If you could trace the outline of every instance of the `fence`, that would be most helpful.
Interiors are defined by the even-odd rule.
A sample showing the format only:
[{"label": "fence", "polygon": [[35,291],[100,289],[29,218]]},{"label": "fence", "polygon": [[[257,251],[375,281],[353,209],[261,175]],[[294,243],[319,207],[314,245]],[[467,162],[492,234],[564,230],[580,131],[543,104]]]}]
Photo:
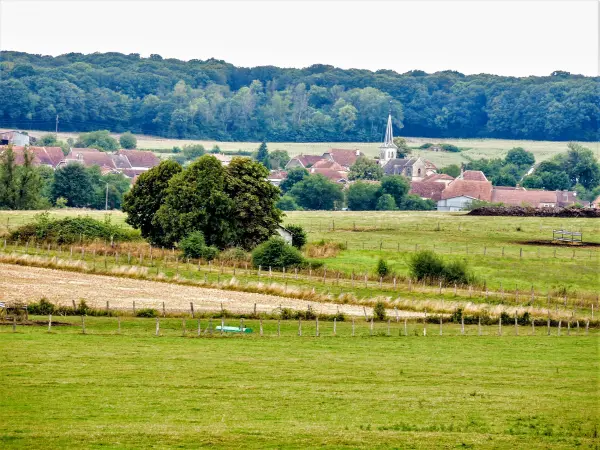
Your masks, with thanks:
[{"label": "fence", "polygon": [[[27,255],[45,258],[47,263],[66,269],[124,275],[133,272],[148,278],[155,277],[183,282],[187,281],[222,284],[231,283],[234,279],[239,282],[266,281],[279,283],[284,286],[282,294],[286,295],[289,283],[300,289],[312,288],[314,294],[316,286],[328,296],[361,295],[407,295],[415,299],[433,298],[443,300],[455,300],[535,307],[549,309],[572,309],[574,314],[579,310],[593,314],[600,306],[599,295],[591,293],[570,295],[568,291],[558,292],[547,288],[544,292],[536,291],[533,286],[515,286],[510,288],[501,284],[492,287],[486,283],[475,286],[449,286],[439,283],[435,286],[402,277],[377,277],[371,274],[328,270],[326,266],[320,268],[294,269],[287,271],[283,268],[279,271],[274,268],[254,268],[247,262],[226,266],[223,262],[216,264],[210,261],[182,259],[173,250],[155,249],[149,247],[147,252],[141,250],[137,253],[120,253],[118,248],[104,247],[100,252],[95,248],[90,252],[83,246],[51,246],[7,244],[3,249],[6,254],[27,257]],[[35,266],[35,261],[29,262]]]}]

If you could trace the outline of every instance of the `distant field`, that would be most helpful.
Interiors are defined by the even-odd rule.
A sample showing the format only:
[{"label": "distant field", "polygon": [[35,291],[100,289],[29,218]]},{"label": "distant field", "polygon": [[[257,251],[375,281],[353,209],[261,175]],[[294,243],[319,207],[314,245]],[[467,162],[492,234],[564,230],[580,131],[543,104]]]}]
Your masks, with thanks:
[{"label": "distant field", "polygon": [[[154,337],[155,320],[122,318],[122,336],[116,335],[116,318],[86,318],[86,336],[82,335],[78,316],[59,319],[74,326],[54,327],[50,334],[44,326],[20,328],[13,334],[9,326],[0,326],[0,409],[3,413],[0,435],[1,448],[149,448],[315,448],[553,448],[596,448],[598,428],[598,334],[547,336],[540,329],[534,338],[524,326],[517,337],[509,326],[499,338],[494,327],[484,327],[484,336],[477,336],[476,326],[467,326],[467,336],[460,336],[458,326],[448,326],[440,337],[432,324],[425,338],[420,325],[410,324],[408,337],[398,336],[398,327],[393,323],[392,336],[386,338],[384,324],[375,324],[377,336],[369,337],[365,321],[357,322],[358,337],[350,338],[350,324],[338,324],[342,336],[332,337],[332,323],[321,323],[321,338],[314,337],[314,323],[304,323],[303,337],[296,336],[296,322],[282,322],[282,338],[276,338],[274,322],[265,323],[266,336],[194,338],[196,321],[187,321],[188,338],[181,337],[181,319],[161,319],[161,337]],[[259,323],[247,321],[256,330]]]},{"label": "distant field", "polygon": [[[435,152],[424,150],[414,150],[414,155],[420,155],[441,167],[451,164],[459,164],[467,161],[466,157],[474,159],[503,157],[511,148],[522,147],[529,151],[533,152],[538,162],[548,159],[557,154],[566,151],[568,142],[507,140],[495,139],[450,139],[407,137],[410,146],[417,147],[426,142],[439,143],[448,143],[469,149],[459,153]],[[271,142],[267,144],[270,150],[286,150],[292,156],[300,154],[320,154],[331,148],[358,149],[370,156],[377,156],[379,143],[326,142],[312,143],[283,143]],[[259,142],[224,142],[196,140],[179,140],[140,135],[138,139],[138,149],[170,149],[175,146],[181,147],[188,144],[199,143],[209,149],[216,145],[225,151],[254,151],[259,146]],[[600,160],[600,143],[596,142],[580,143],[593,150]],[[60,139],[76,138],[78,133],[59,133]],[[31,131],[32,136],[40,136],[45,132]]]}]

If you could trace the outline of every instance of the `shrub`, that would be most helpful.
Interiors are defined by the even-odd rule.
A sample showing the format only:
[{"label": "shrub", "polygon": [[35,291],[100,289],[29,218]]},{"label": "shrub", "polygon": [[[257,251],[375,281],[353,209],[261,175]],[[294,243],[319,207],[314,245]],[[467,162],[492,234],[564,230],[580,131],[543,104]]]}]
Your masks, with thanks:
[{"label": "shrub", "polygon": [[137,145],[137,138],[129,131],[122,134],[119,139],[120,146],[124,149],[135,149]]},{"label": "shrub", "polygon": [[121,226],[112,223],[108,215],[103,222],[89,217],[72,217],[61,219],[51,219],[48,213],[43,213],[36,216],[33,222],[21,226],[9,234],[11,240],[26,242],[30,240],[45,242],[53,242],[59,244],[71,244],[83,240],[128,241],[139,239],[139,232],[132,230],[127,230]]},{"label": "shrub", "polygon": [[428,142],[424,144],[419,147],[421,149],[427,149],[433,146],[433,144]]},{"label": "shrub", "polygon": [[303,257],[298,249],[288,244],[280,237],[273,237],[256,247],[252,253],[252,262],[255,267],[259,266],[276,268],[300,266],[304,263]]},{"label": "shrub", "polygon": [[388,275],[390,271],[388,265],[386,261],[380,258],[377,264],[376,271],[376,272],[380,277],[384,277]]},{"label": "shrub", "polygon": [[227,263],[242,262],[249,262],[251,259],[251,254],[240,248],[234,247],[233,248],[229,248],[221,252],[218,256],[219,260]]},{"label": "shrub", "polygon": [[276,206],[283,211],[294,211],[301,210],[304,209],[300,207],[297,203],[295,199],[290,195],[283,195],[277,203]]},{"label": "shrub", "polygon": [[289,224],[284,227],[292,233],[292,245],[298,249],[302,249],[307,241],[307,234],[300,225]]},{"label": "shrub", "polygon": [[420,281],[423,280],[431,282],[437,281],[441,281],[446,284],[467,284],[473,281],[473,276],[469,273],[466,261],[453,261],[445,263],[442,258],[431,251],[426,250],[415,253],[411,258],[409,262],[410,275]]},{"label": "shrub", "polygon": [[185,237],[179,244],[179,246],[183,253],[183,256],[187,258],[202,258],[208,260],[212,260],[216,258],[218,254],[218,248],[206,245],[203,233],[199,231],[194,231]]},{"label": "shrub", "polygon": [[151,308],[145,308],[136,311],[136,317],[151,318],[155,318],[159,316],[159,312],[155,309]]},{"label": "shrub", "polygon": [[378,301],[373,309],[373,315],[375,320],[383,321],[385,320],[387,316],[385,306],[383,302],[379,301]]},{"label": "shrub", "polygon": [[459,152],[461,151],[460,148],[452,144],[441,144],[440,147],[449,152]]},{"label": "shrub", "polygon": [[58,197],[55,202],[55,206],[60,209],[66,208],[68,201],[66,198],[62,197]]},{"label": "shrub", "polygon": [[314,243],[307,246],[306,253],[309,257],[314,258],[328,258],[335,257],[341,250],[345,250],[345,244],[321,240],[320,242]]}]

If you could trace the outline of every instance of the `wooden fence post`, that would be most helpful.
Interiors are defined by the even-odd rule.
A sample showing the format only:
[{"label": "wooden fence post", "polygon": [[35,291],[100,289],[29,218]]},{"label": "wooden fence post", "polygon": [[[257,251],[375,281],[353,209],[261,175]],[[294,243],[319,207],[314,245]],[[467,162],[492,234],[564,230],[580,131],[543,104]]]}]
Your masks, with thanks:
[{"label": "wooden fence post", "polygon": [[195,318],[194,311],[194,306],[193,302],[190,302],[190,306],[191,314],[192,319]]},{"label": "wooden fence post", "polygon": [[548,315],[547,324],[547,335],[549,336],[551,333],[551,324],[550,315]]},{"label": "wooden fence post", "polygon": [[298,322],[298,336],[302,336],[301,317],[300,319],[299,317]]},{"label": "wooden fence post", "polygon": [[106,301],[106,312],[108,316],[108,314],[110,309],[109,306],[109,301]]},{"label": "wooden fence post", "polygon": [[395,311],[396,320],[397,324],[399,321],[399,313],[397,308],[395,305],[394,309]]},{"label": "wooden fence post", "polygon": [[317,315],[316,318],[316,337],[319,337],[319,320]]},{"label": "wooden fence post", "polygon": [[262,337],[263,335],[263,323],[262,318],[260,318],[259,323],[260,336]]},{"label": "wooden fence post", "polygon": [[337,329],[336,331],[337,325],[337,319],[338,318],[334,317],[333,328],[333,335],[336,336],[337,332],[336,334]]},{"label": "wooden fence post", "polygon": [[441,315],[440,314],[439,325],[439,335],[442,336],[443,334],[443,320]]},{"label": "wooden fence post", "polygon": [[502,319],[501,315],[499,316],[499,320],[498,327],[499,325],[499,330],[498,332],[499,336],[502,336]]},{"label": "wooden fence post", "polygon": [[387,336],[390,336],[390,324],[391,320],[389,319],[388,318],[387,329]]},{"label": "wooden fence post", "polygon": [[478,317],[478,335],[481,336],[482,334],[481,321],[481,317]]},{"label": "wooden fence post", "polygon": [[120,334],[121,332],[121,317],[119,314],[117,317],[118,326],[117,333]]},{"label": "wooden fence post", "polygon": [[408,336],[407,329],[407,319],[405,316],[404,323],[404,335],[407,336]]},{"label": "wooden fence post", "polygon": [[220,335],[222,336],[224,333],[224,319],[222,316],[221,321]]},{"label": "wooden fence post", "polygon": [[52,331],[51,330],[52,324],[52,314],[49,314],[48,325],[48,332]]},{"label": "wooden fence post", "polygon": [[375,318],[371,317],[370,326],[370,333],[371,337],[373,335],[374,325],[374,319]]},{"label": "wooden fence post", "polygon": [[589,331],[589,319],[587,319],[586,322],[585,331],[585,335],[588,335]]},{"label": "wooden fence post", "polygon": [[557,335],[560,336],[561,334],[562,321],[560,318],[558,326]]},{"label": "wooden fence post", "polygon": [[570,336],[570,320],[568,320],[567,323],[567,336]]},{"label": "wooden fence post", "polygon": [[464,323],[464,314],[461,313],[461,335],[464,335],[465,334]]},{"label": "wooden fence post", "polygon": [[86,334],[85,323],[85,316],[83,315],[81,316],[82,324],[82,334]]},{"label": "wooden fence post", "polygon": [[166,312],[165,303],[163,300],[162,305],[163,317],[166,317]]},{"label": "wooden fence post", "polygon": [[532,335],[535,335],[535,319],[532,319]]},{"label": "wooden fence post", "polygon": [[182,336],[185,336],[186,334],[186,321],[184,317],[182,320]]},{"label": "wooden fence post", "polygon": [[518,323],[517,314],[515,311],[515,316],[514,320],[515,326],[515,335],[518,336]]},{"label": "wooden fence post", "polygon": [[13,316],[12,331],[15,332],[16,332],[16,316]]},{"label": "wooden fence post", "polygon": [[135,301],[133,301],[132,306],[133,314],[135,317],[136,313],[136,308]]},{"label": "wooden fence post", "polygon": [[282,336],[281,335],[280,327],[281,323],[281,319],[278,319],[278,323],[277,332],[278,337]]},{"label": "wooden fence post", "polygon": [[159,318],[156,318],[155,332],[155,336],[159,336],[160,332],[160,325]]}]

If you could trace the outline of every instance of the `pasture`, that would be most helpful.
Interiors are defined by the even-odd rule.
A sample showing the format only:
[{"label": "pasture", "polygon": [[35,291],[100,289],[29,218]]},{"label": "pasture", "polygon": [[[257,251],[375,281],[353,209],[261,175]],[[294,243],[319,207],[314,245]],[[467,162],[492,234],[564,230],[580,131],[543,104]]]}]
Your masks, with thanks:
[{"label": "pasture", "polygon": [[[274,322],[265,323],[265,335],[195,337],[195,322],[188,320],[188,335],[182,338],[181,319],[161,319],[161,337],[154,336],[155,320],[122,317],[121,335],[117,335],[117,318],[86,318],[86,335],[82,335],[78,317],[60,317],[61,322],[74,324],[54,327],[50,333],[43,327],[18,327],[14,334],[8,326],[0,326],[0,353],[3,359],[0,375],[0,409],[3,413],[0,435],[1,448],[35,448],[43,442],[45,448],[87,447],[131,448],[164,447],[197,448],[203,446],[223,448],[303,448],[321,446],[340,448],[594,448],[598,440],[598,335],[545,336],[543,331],[532,337],[523,326],[518,337],[507,328],[503,337],[496,336],[494,327],[486,328],[483,336],[477,336],[471,327],[463,337],[456,327],[447,327],[441,337],[432,328],[425,338],[417,325],[410,324],[409,336],[383,335],[382,324],[376,324],[376,336],[369,336],[362,321],[359,336],[349,337],[349,324],[339,324],[339,336],[332,336],[331,323],[322,323],[320,338],[306,322],[303,337],[296,336],[294,322],[282,322],[282,337],[274,335]],[[256,329],[256,321],[247,323]]]},{"label": "pasture", "polygon": [[[534,141],[491,139],[453,139],[406,137],[409,146],[413,148],[413,154],[421,156],[431,161],[439,167],[466,162],[470,159],[493,158],[503,158],[509,150],[515,147],[522,147],[534,153],[537,162],[541,162],[567,150],[567,142],[549,141]],[[318,142],[314,143],[280,142],[268,142],[269,150],[286,150],[291,157],[301,154],[321,154],[331,148],[359,149],[368,156],[373,157],[379,154],[379,142],[366,143],[362,142]],[[137,135],[139,149],[158,150],[171,149],[175,146],[181,147],[191,144],[202,144],[207,150],[217,145],[224,151],[255,151],[261,143],[255,142],[224,142],[207,140],[167,139],[153,136]],[[464,149],[461,153],[436,152],[418,149],[418,147],[426,142],[437,143],[447,143],[455,145]],[[597,158],[600,159],[600,142],[581,142],[582,145],[591,149],[595,152]],[[68,138],[77,139],[78,133],[59,133],[58,138],[64,140]],[[41,136],[46,132],[34,131],[29,131],[32,136]],[[158,156],[166,156],[163,152]],[[119,134],[113,134],[117,139]]]},{"label": "pasture", "polygon": [[[538,292],[563,291],[573,295],[584,293],[594,296],[598,293],[600,266],[600,221],[592,219],[537,218],[527,217],[489,217],[469,216],[463,213],[413,212],[323,212],[287,212],[284,222],[302,225],[308,232],[309,242],[316,243],[324,241],[339,243],[344,249],[320,259],[329,271],[340,271],[348,276],[352,273],[373,275],[379,257],[387,260],[393,273],[402,278],[409,276],[408,260],[416,250],[431,249],[447,259],[464,259],[480,283],[496,290],[528,290],[532,287]],[[584,240],[589,246],[551,245],[552,230],[563,229],[582,231]],[[19,225],[32,220],[36,213],[32,211],[16,212],[0,211],[0,234]],[[52,210],[50,215],[58,217],[81,214],[103,219],[105,211]],[[109,213],[112,221],[124,224],[125,214],[114,211]]]}]

